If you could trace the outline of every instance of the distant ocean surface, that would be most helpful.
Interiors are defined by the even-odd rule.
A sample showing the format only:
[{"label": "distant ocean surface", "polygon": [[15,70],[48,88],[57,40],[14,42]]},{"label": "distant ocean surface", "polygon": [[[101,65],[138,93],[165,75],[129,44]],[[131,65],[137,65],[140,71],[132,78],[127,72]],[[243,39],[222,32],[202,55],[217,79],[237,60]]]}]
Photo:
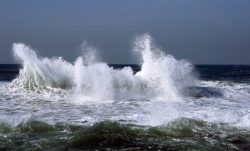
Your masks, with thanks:
[{"label": "distant ocean surface", "polygon": [[24,44],[18,43],[13,45],[14,56],[20,60],[20,65],[0,65],[0,150],[18,151],[23,150],[50,150],[57,151],[68,150],[72,151],[89,150],[205,150],[250,150],[250,66],[244,65],[193,65],[185,60],[177,60],[172,56],[164,53],[153,46],[150,36],[144,35],[136,40],[135,51],[141,59],[141,65],[110,65],[95,58],[94,51],[88,51],[82,56],[77,57],[74,62],[65,61],[62,57],[39,57],[32,48]]},{"label": "distant ocean surface", "polygon": [[[214,80],[223,81],[227,81],[243,83],[249,83],[250,81],[250,65],[195,65],[194,67],[194,71],[197,77],[202,80],[205,80],[210,81],[208,80],[216,81]],[[19,70],[22,66],[21,64],[0,64],[0,81],[10,81],[17,77]],[[121,69],[128,66],[132,68],[134,72],[138,72],[140,69],[140,65],[136,64],[110,64],[108,65],[116,69]]]}]

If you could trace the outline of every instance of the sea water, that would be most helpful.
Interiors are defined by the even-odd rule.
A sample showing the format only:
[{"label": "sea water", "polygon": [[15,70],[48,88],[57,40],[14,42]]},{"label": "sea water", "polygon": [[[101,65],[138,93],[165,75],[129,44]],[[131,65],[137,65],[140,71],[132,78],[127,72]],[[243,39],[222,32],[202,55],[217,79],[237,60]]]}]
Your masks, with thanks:
[{"label": "sea water", "polygon": [[0,150],[94,150],[98,149],[107,150],[113,149],[118,150],[124,149],[131,150],[240,150],[250,150],[250,66],[207,66],[203,65],[195,66],[185,60],[178,60],[157,47],[150,36],[145,34],[137,37],[134,43],[133,54],[138,55],[139,65],[110,65],[102,61],[97,56],[95,48],[89,46],[84,42],[82,46],[84,55],[80,56],[73,62],[69,62],[60,57],[51,58],[38,56],[30,46],[20,43],[13,43],[13,54],[20,61],[21,65],[0,65]]}]

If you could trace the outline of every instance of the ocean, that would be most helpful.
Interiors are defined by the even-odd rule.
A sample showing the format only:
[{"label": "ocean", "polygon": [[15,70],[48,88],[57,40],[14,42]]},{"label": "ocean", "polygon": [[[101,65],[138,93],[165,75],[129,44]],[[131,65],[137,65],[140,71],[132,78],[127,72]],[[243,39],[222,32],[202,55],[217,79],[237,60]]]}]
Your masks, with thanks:
[{"label": "ocean", "polygon": [[79,56],[73,63],[66,61],[61,57],[39,57],[31,47],[20,43],[14,44],[13,48],[14,56],[20,60],[20,65],[4,64],[0,65],[0,150],[51,150],[55,151],[68,150],[76,151],[81,150],[212,150],[250,150],[250,66],[246,65],[193,65],[185,60],[178,60],[152,46],[150,37],[145,36],[137,39],[135,48],[141,59],[141,63],[132,65],[116,64],[108,64],[102,61],[96,61],[94,53],[90,51],[83,56]]}]

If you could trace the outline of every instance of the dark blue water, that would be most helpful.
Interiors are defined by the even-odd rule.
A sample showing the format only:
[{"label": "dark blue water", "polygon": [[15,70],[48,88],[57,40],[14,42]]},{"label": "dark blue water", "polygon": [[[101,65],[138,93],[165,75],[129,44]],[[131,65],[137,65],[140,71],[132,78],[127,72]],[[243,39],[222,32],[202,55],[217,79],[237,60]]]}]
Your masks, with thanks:
[{"label": "dark blue water", "polygon": [[[250,65],[195,65],[193,71],[195,76],[199,79],[203,80],[222,81],[228,81],[244,83],[249,83],[250,81]],[[14,79],[18,74],[19,70],[22,66],[17,64],[0,64],[0,81],[10,81]],[[135,64],[109,64],[114,68],[122,68],[126,66],[129,66],[134,70],[132,71],[136,72],[140,70],[140,66]]]},{"label": "dark blue water", "polygon": [[19,72],[19,68],[21,68],[21,66],[16,64],[0,64],[0,81],[10,81],[14,79],[18,74]]},{"label": "dark blue water", "polygon": [[196,72],[198,77],[203,80],[210,80],[215,81],[213,80],[220,81],[230,81],[244,83],[249,83],[250,81],[250,66],[248,65],[196,65],[195,68],[195,72]]}]

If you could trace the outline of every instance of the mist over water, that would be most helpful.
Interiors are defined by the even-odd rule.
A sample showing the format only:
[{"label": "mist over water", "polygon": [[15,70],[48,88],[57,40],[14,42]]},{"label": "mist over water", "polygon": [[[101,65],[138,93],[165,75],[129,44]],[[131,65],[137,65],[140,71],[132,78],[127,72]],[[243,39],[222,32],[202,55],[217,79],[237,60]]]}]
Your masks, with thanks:
[{"label": "mist over water", "polygon": [[[250,85],[246,82],[238,82],[222,80],[202,80],[197,77],[192,64],[185,60],[178,60],[159,48],[149,34],[144,34],[136,37],[134,42],[133,53],[140,63],[140,70],[136,72],[129,66],[117,69],[102,61],[96,49],[85,42],[81,45],[82,53],[74,62],[68,62],[61,57],[42,57],[37,55],[34,49],[24,43],[13,43],[13,54],[22,64],[19,74],[12,82],[0,82],[0,148],[7,149],[24,149],[36,148],[61,150],[66,149],[83,149],[114,148],[118,149],[134,147],[143,147],[139,149],[150,149],[146,147],[156,149],[197,150],[201,148],[205,150],[224,150],[245,149],[250,146],[250,100]],[[9,139],[11,143],[6,143]]]}]

